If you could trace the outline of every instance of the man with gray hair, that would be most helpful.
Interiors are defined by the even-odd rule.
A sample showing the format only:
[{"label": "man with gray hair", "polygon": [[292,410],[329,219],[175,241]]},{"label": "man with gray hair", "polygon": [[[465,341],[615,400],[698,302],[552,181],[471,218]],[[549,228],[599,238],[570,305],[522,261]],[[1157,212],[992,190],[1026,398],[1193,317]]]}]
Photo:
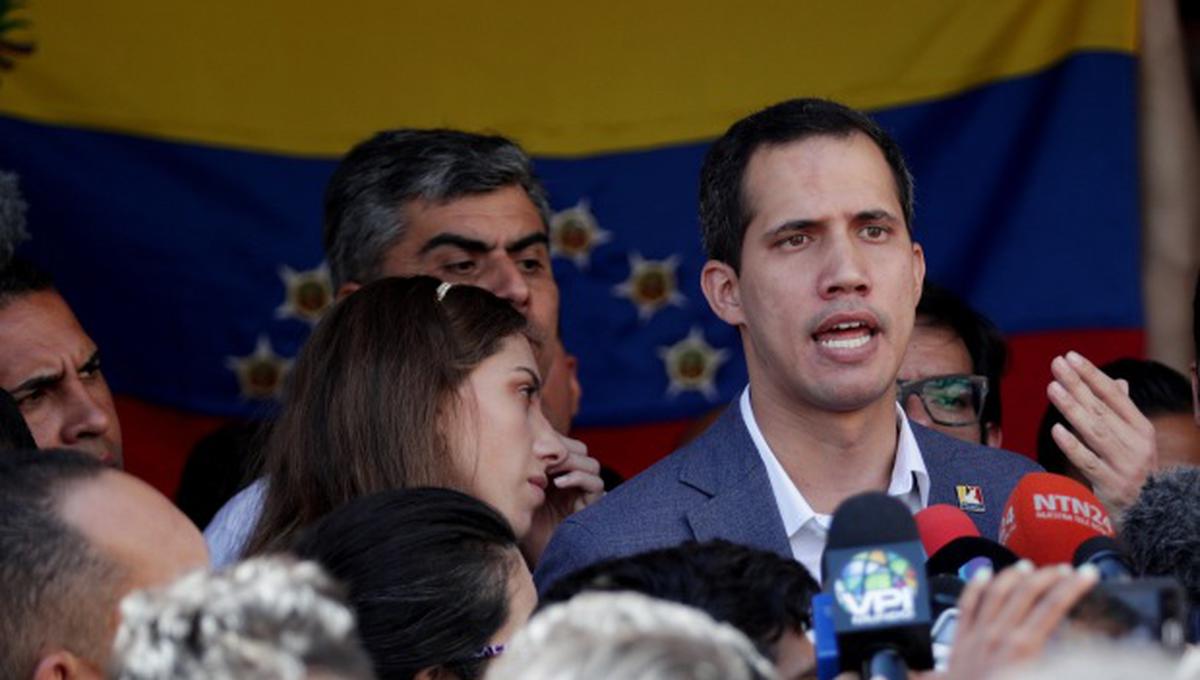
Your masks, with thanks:
[{"label": "man with gray hair", "polygon": [[[571,362],[555,360],[562,356],[557,335],[559,295],[551,267],[549,247],[549,205],[527,154],[508,138],[445,129],[400,129],[382,131],[354,147],[343,159],[327,185],[324,207],[324,245],[338,299],[381,277],[427,275],[444,281],[479,286],[506,300],[528,319],[542,384],[558,383]],[[582,443],[564,437],[569,457],[547,473],[564,481],[548,486],[546,500],[534,522],[545,530],[532,532],[521,549],[532,562],[540,555],[553,528],[568,515],[598,477],[599,465]],[[258,517],[264,486],[261,479],[237,495],[218,512],[205,532],[216,566],[236,559]],[[571,406],[543,399],[543,409],[561,433],[568,429]],[[570,400],[571,389],[546,392]]]},{"label": "man with gray hair", "polygon": [[[507,138],[449,130],[398,129],[380,132],[352,149],[333,174],[325,194],[324,247],[339,298],[381,277],[422,275],[481,287],[510,302],[527,317],[544,349],[557,335],[559,293],[551,269],[548,239],[549,207],[544,189],[534,176],[528,155]],[[535,346],[541,371],[546,374],[546,351]]]}]

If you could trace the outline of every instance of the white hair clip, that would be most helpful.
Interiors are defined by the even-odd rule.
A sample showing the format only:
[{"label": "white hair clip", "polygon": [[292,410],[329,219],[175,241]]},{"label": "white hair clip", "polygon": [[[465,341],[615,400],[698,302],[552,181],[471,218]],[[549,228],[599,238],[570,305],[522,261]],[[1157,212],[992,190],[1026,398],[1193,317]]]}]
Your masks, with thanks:
[{"label": "white hair clip", "polygon": [[447,293],[454,285],[452,282],[443,282],[439,284],[436,290],[436,297],[438,302],[442,301]]}]

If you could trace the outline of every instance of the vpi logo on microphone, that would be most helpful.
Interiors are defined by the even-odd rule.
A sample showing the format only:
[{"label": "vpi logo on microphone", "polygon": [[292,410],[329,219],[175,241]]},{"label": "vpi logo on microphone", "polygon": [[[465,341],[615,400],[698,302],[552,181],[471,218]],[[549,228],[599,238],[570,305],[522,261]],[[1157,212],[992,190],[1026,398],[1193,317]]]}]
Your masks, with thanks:
[{"label": "vpi logo on microphone", "polygon": [[869,626],[910,620],[916,617],[916,597],[919,589],[916,571],[908,559],[890,550],[878,549],[856,553],[843,567],[834,585],[835,596],[840,607],[849,615],[851,626]]}]

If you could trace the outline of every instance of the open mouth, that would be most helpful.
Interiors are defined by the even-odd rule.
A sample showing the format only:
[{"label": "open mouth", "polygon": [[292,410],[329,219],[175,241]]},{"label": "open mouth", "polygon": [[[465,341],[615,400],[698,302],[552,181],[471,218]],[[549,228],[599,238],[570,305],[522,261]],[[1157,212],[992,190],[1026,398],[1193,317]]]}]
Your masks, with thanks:
[{"label": "open mouth", "polygon": [[821,347],[833,350],[852,350],[865,347],[879,331],[877,323],[868,315],[835,315],[822,323],[812,337]]}]

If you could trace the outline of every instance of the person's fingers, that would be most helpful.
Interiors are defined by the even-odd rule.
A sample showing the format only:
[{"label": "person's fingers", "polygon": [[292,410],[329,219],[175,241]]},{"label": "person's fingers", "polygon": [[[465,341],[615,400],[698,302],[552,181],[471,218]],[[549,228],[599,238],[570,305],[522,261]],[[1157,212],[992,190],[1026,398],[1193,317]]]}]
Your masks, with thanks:
[{"label": "person's fingers", "polygon": [[559,476],[554,478],[552,483],[559,489],[576,489],[588,493],[602,492],[604,490],[603,481],[600,477],[592,473],[577,470]]},{"label": "person's fingers", "polygon": [[1095,484],[1103,477],[1107,476],[1110,471],[1106,461],[1102,459],[1093,451],[1080,441],[1078,437],[1060,423],[1056,423],[1051,429],[1051,436],[1054,441],[1072,463],[1077,468],[1090,480]]},{"label": "person's fingers", "polygon": [[977,619],[978,609],[984,591],[994,575],[992,568],[985,567],[977,570],[967,582],[958,600],[959,618],[958,625],[960,630],[965,625],[969,626]]},{"label": "person's fingers", "polygon": [[1033,571],[1033,565],[1027,560],[1022,560],[1010,568],[1004,570],[994,577],[991,582],[981,596],[976,617],[982,627],[992,631],[997,628],[996,623],[997,619],[1012,595],[1030,575]]},{"label": "person's fingers", "polygon": [[1120,389],[1125,396],[1129,396],[1129,386],[1128,382],[1124,379],[1117,379],[1117,384]]},{"label": "person's fingers", "polygon": [[568,443],[568,455],[561,461],[547,468],[547,474],[554,476],[564,472],[577,471],[583,471],[595,475],[599,474],[601,467],[599,461],[589,456],[586,447],[582,442],[564,437],[564,442]]},{"label": "person's fingers", "polygon": [[1041,597],[1027,617],[1019,635],[1012,641],[1016,652],[1026,657],[1039,653],[1051,635],[1078,600],[1098,583],[1099,579],[1098,571],[1094,566],[1086,565],[1077,571],[1066,565],[1060,565],[1059,576],[1052,588]]},{"label": "person's fingers", "polygon": [[1094,395],[1102,401],[1116,415],[1127,422],[1133,423],[1145,419],[1143,415],[1127,396],[1127,382],[1126,389],[1122,390],[1118,380],[1113,379],[1102,371],[1086,358],[1076,352],[1070,351],[1065,358],[1068,366],[1072,368]]},{"label": "person's fingers", "polygon": [[1051,372],[1056,382],[1061,385],[1089,416],[1096,419],[1111,417],[1111,409],[1104,403],[1084,380],[1078,370],[1062,356],[1057,356],[1051,362]]},{"label": "person's fingers", "polygon": [[1072,576],[1068,566],[1066,575],[1055,566],[1034,571],[1028,571],[1019,579],[1019,585],[1009,593],[991,622],[992,627],[999,636],[996,640],[998,652],[1006,657],[1014,658],[1036,643],[1036,639],[1029,627],[1031,612],[1042,599],[1061,581]]}]

